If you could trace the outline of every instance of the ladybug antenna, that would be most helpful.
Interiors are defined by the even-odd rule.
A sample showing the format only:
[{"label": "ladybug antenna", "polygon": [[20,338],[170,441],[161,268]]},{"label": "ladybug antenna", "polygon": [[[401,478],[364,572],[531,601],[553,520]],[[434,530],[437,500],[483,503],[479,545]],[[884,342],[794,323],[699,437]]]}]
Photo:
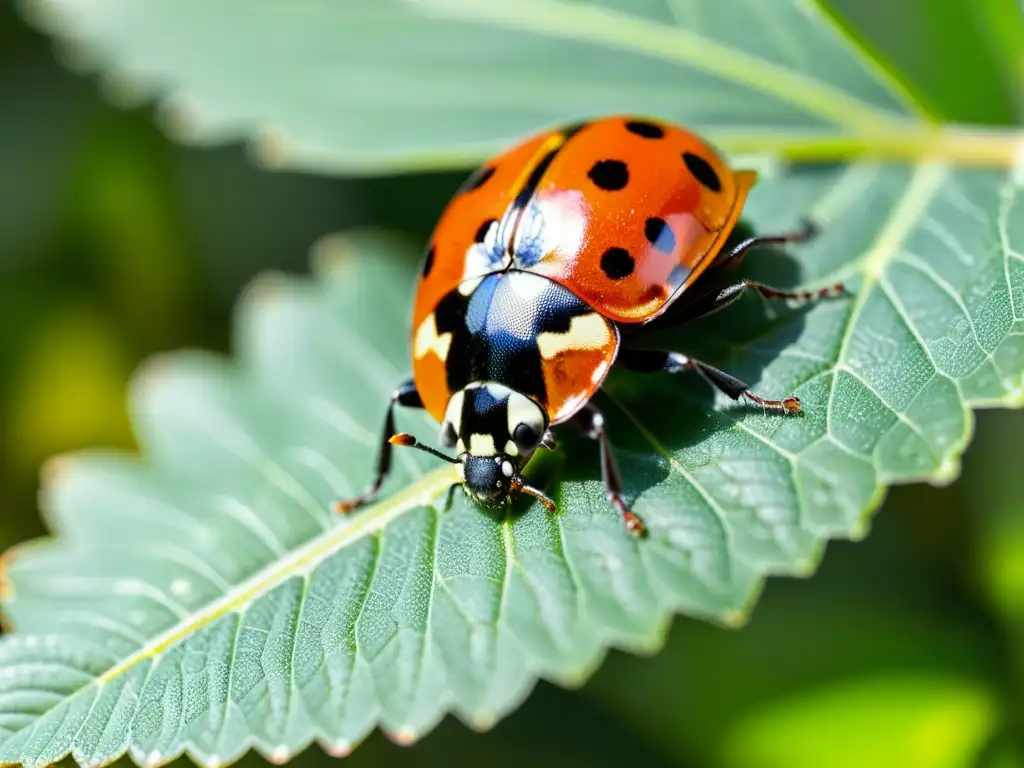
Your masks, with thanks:
[{"label": "ladybug antenna", "polygon": [[459,464],[459,460],[446,455],[438,451],[433,448],[418,442],[414,436],[406,433],[399,433],[390,437],[388,442],[394,445],[416,448],[443,460],[453,464]]}]

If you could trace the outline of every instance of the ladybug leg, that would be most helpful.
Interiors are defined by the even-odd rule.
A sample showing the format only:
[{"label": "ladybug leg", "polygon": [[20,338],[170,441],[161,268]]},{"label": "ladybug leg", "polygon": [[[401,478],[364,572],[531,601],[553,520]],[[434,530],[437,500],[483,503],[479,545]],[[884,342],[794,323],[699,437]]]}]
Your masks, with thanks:
[{"label": "ladybug leg", "polygon": [[638,535],[645,534],[646,527],[641,519],[629,509],[622,497],[622,480],[604,426],[604,418],[600,411],[589,403],[574,416],[575,423],[587,437],[597,440],[599,444],[602,475],[608,500],[621,515],[628,531]]},{"label": "ladybug leg", "polygon": [[695,319],[715,312],[738,300],[748,289],[752,290],[765,300],[788,300],[811,301],[819,299],[836,297],[846,293],[843,283],[837,283],[823,288],[806,291],[783,291],[756,281],[746,279],[698,297],[688,304],[687,318]]},{"label": "ladybug leg", "polygon": [[808,241],[819,233],[820,229],[816,223],[809,219],[805,219],[802,227],[798,229],[776,235],[757,236],[748,238],[742,241],[729,251],[725,251],[718,255],[714,263],[715,267],[731,264],[739,264],[747,253],[753,248],[763,245],[783,245]]},{"label": "ladybug leg", "polygon": [[790,300],[809,301],[846,295],[846,289],[841,282],[824,288],[807,291],[782,291],[756,281],[742,280],[689,299],[684,298],[677,302],[679,309],[672,308],[658,323],[660,327],[674,326],[689,322],[721,310],[738,300],[748,290],[752,290],[765,300]]},{"label": "ladybug leg", "polygon": [[843,283],[837,283],[823,288],[806,291],[785,291],[779,290],[765,284],[750,280],[744,280],[737,284],[726,288],[723,292],[732,289],[737,291],[736,296],[733,301],[747,289],[752,290],[765,300],[787,300],[810,301],[826,298],[832,298],[840,296],[846,293]]},{"label": "ladybug leg", "polygon": [[411,408],[423,408],[423,403],[413,381],[409,380],[397,387],[392,394],[386,412],[384,427],[375,470],[375,477],[371,485],[364,493],[350,499],[335,502],[334,506],[335,512],[346,513],[366,503],[379,491],[390,470],[392,442],[388,442],[395,432],[394,411],[396,403]]},{"label": "ladybug leg", "polygon": [[642,349],[623,349],[620,353],[618,360],[624,367],[638,372],[649,373],[657,372],[676,373],[691,371],[698,373],[710,384],[734,400],[745,399],[767,410],[774,410],[786,413],[800,413],[799,399],[793,395],[777,400],[763,398],[751,391],[745,382],[727,373],[705,363],[676,352]]}]

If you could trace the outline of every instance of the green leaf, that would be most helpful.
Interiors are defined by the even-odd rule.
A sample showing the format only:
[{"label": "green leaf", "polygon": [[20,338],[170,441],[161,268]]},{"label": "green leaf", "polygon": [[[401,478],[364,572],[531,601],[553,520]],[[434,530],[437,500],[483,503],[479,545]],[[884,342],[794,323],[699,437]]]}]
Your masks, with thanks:
[{"label": "green leaf", "polygon": [[[148,367],[132,390],[132,412],[144,458],[97,452],[56,460],[47,473],[42,501],[56,538],[19,549],[6,559],[4,610],[18,631],[0,642],[0,761],[40,766],[70,753],[85,766],[129,753],[139,764],[158,765],[185,751],[204,766],[223,765],[253,746],[278,763],[314,741],[345,754],[375,726],[408,744],[450,712],[483,729],[517,705],[540,676],[569,686],[584,680],[609,647],[655,650],[674,611],[735,625],[743,621],[766,575],[810,573],[829,538],[862,536],[887,484],[955,478],[976,408],[1024,402],[1024,224],[1019,179],[1003,170],[956,167],[961,164],[1010,165],[1021,139],[1010,131],[935,127],[903,87],[812,3],[780,0],[767,15],[760,4],[543,0],[377,0],[359,5],[313,0],[228,7],[199,0],[33,0],[31,15],[107,72],[110,93],[159,96],[175,135],[209,144],[259,134],[262,160],[323,172],[448,165],[473,159],[539,124],[607,110],[646,112],[692,124],[730,150],[833,160],[862,151],[928,162],[783,171],[770,164],[745,213],[757,230],[777,231],[808,215],[825,225],[821,239],[795,249],[796,265],[764,255],[749,261],[754,274],[782,287],[846,281],[854,296],[795,309],[745,301],[715,320],[665,337],[674,346],[721,365],[767,394],[798,393],[807,415],[787,420],[738,408],[688,378],[615,376],[601,396],[631,502],[650,526],[650,539],[631,540],[603,496],[594,445],[569,436],[530,472],[560,503],[557,515],[525,503],[507,515],[490,514],[445,491],[455,475],[413,452],[402,452],[383,501],[348,520],[332,519],[328,503],[366,483],[387,394],[409,367],[406,320],[412,282],[412,249],[369,238],[329,241],[320,252],[317,280],[269,278],[256,284],[239,310],[236,361],[184,352]],[[402,428],[429,438],[438,427],[422,416],[402,413]]]},{"label": "green leaf", "polygon": [[[765,254],[759,266],[792,283],[847,281],[856,296],[792,309],[745,301],[716,320],[669,336],[674,346],[699,353],[773,395],[795,391],[805,405],[805,418],[782,418],[738,408],[686,377],[615,376],[603,401],[631,501],[650,526],[651,538],[633,541],[603,497],[594,445],[571,437],[530,472],[560,503],[553,516],[534,503],[496,516],[444,492],[455,475],[415,452],[403,451],[385,500],[347,520],[331,519],[329,503],[365,484],[387,393],[408,367],[405,321],[413,273],[409,251],[385,239],[350,237],[321,245],[317,280],[276,277],[257,281],[238,313],[236,362],[200,353],[179,353],[146,368],[132,390],[132,411],[144,459],[95,452],[56,460],[48,470],[42,500],[56,539],[26,546],[8,558],[6,613],[19,631],[0,642],[0,761],[39,766],[71,752],[85,766],[128,752],[142,765],[160,764],[185,750],[202,765],[224,764],[252,746],[279,762],[316,740],[337,754],[347,752],[376,725],[404,744],[430,730],[447,710],[483,729],[517,705],[539,675],[569,686],[584,680],[610,645],[643,652],[656,649],[673,611],[735,624],[742,620],[766,574],[810,573],[829,537],[860,536],[887,483],[954,478],[973,423],[970,407],[1020,404],[1024,385],[1024,220],[1019,182],[995,171],[864,166],[771,176],[755,189],[748,212],[756,228],[779,228],[804,211],[824,222],[821,239],[793,250],[800,277]],[[402,413],[402,428],[426,437],[437,429],[424,416]]]},{"label": "green leaf", "polygon": [[848,157],[866,148],[899,158],[936,154],[1008,163],[1010,134],[928,126],[927,112],[889,72],[888,64],[864,53],[817,3],[807,0],[700,2],[680,0],[380,0],[369,3],[299,0],[285,5],[269,0],[245,3],[242,14],[236,4],[187,0],[25,0],[30,19],[74,46],[75,61],[105,70],[108,90],[122,100],[152,95],[162,100],[165,123],[177,138],[205,144],[255,137],[258,157],[268,165],[347,173],[463,165],[543,124],[613,111],[651,113],[695,127],[728,151],[782,151],[798,157]]}]

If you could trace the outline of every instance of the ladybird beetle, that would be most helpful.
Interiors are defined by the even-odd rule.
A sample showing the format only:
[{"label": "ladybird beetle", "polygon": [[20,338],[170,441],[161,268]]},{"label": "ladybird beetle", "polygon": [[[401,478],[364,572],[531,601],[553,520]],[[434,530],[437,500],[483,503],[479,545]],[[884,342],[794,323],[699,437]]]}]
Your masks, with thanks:
[{"label": "ladybird beetle", "polygon": [[[724,249],[757,176],[752,170],[731,170],[712,146],[682,127],[632,116],[611,116],[537,133],[498,155],[470,175],[446,207],[428,242],[416,291],[412,323],[412,378],[391,393],[374,479],[366,493],[335,505],[343,513],[364,504],[377,493],[389,471],[391,445],[413,446],[455,464],[470,497],[488,507],[508,503],[513,493],[527,493],[554,511],[555,503],[525,481],[521,472],[538,447],[555,448],[552,427],[570,422],[599,443],[601,470],[608,499],[634,534],[646,528],[622,498],[622,484],[600,411],[590,402],[614,363],[641,372],[696,372],[728,396],[783,413],[800,411],[799,398],[766,399],[750,391],[744,382],[691,356],[633,346],[626,331],[661,319],[663,324],[693,319],[724,307],[751,289],[765,299],[810,300],[843,292],[841,284],[810,292],[784,292],[746,279],[703,294],[691,288],[698,277],[736,263],[755,245],[800,242],[815,234],[814,224],[780,235],[747,238],[729,250]],[[394,405],[426,409],[440,424],[440,442],[457,455],[453,458],[394,430]],[[683,311],[665,314],[678,299]]]}]

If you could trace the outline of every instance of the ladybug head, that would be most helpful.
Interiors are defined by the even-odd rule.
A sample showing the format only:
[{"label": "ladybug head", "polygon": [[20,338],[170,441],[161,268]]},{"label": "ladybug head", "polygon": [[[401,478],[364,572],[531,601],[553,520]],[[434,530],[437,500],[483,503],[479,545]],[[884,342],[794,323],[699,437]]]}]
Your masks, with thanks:
[{"label": "ladybug head", "polygon": [[554,503],[537,490],[527,485],[520,472],[538,447],[554,448],[554,442],[548,430],[548,419],[545,411],[536,401],[503,385],[491,382],[473,383],[457,392],[450,399],[441,428],[441,441],[446,447],[456,450],[457,458],[453,459],[418,444],[410,435],[395,435],[393,443],[418,447],[455,463],[466,490],[473,499],[486,506],[495,506],[509,502],[513,493],[521,492],[537,497],[548,509],[554,509]]},{"label": "ladybug head", "polygon": [[547,433],[548,420],[544,409],[532,399],[501,384],[485,382],[472,384],[454,394],[449,402],[441,429],[441,442],[457,451],[460,472],[466,489],[475,500],[487,506],[506,503],[514,491],[532,492],[521,478],[521,471],[537,448],[543,444],[554,445]]}]

